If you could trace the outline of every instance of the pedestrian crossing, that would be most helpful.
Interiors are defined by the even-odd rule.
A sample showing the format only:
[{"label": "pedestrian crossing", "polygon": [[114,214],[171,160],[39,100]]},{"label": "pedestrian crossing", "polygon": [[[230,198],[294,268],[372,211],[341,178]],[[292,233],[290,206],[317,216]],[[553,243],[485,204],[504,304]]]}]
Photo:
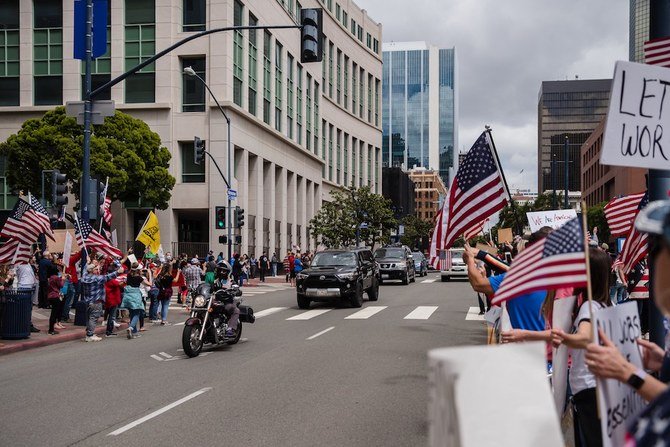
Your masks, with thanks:
[{"label": "pedestrian crossing", "polygon": [[[312,309],[293,314],[296,310],[295,308],[283,307],[271,307],[254,313],[256,319],[267,317],[273,315],[284,313],[282,317],[287,321],[308,321],[329,314],[336,313],[340,313],[339,309],[330,308]],[[365,320],[370,319],[392,309],[387,306],[368,306],[358,310],[349,310],[342,318],[346,320]],[[407,320],[427,320],[434,316],[440,306],[417,306],[401,318]],[[290,313],[293,315],[286,315]]]}]

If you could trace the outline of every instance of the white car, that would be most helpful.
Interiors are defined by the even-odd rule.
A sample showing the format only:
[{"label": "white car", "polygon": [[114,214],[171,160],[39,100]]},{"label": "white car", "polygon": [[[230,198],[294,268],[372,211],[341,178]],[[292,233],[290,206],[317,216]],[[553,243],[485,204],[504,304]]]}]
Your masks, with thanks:
[{"label": "white car", "polygon": [[442,260],[441,281],[449,281],[453,278],[467,279],[467,268],[463,260],[463,256],[464,248],[452,248],[447,251],[446,255],[446,259]]}]

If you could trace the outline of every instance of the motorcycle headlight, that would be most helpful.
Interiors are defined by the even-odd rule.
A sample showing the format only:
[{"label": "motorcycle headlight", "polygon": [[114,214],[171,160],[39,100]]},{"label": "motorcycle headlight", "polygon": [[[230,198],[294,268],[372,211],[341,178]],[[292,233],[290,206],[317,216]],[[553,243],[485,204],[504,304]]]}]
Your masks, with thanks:
[{"label": "motorcycle headlight", "polygon": [[297,279],[302,280],[308,278],[309,275],[307,274],[301,273],[297,273],[296,276]]},{"label": "motorcycle headlight", "polygon": [[195,297],[194,303],[194,307],[204,307],[205,305],[205,298],[201,295],[199,295]]},{"label": "motorcycle headlight", "polygon": [[345,273],[337,274],[337,276],[339,279],[346,280],[353,280],[357,275],[357,273],[356,272],[353,272],[349,273]]}]

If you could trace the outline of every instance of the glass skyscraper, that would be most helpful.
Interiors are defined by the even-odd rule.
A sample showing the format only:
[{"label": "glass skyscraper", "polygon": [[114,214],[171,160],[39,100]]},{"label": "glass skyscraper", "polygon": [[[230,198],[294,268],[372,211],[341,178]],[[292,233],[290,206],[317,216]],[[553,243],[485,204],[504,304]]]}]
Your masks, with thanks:
[{"label": "glass skyscraper", "polygon": [[411,168],[418,166],[438,170],[446,185],[450,183],[450,170],[455,167],[454,151],[457,146],[458,96],[455,48],[441,49],[423,42],[383,43],[382,120],[383,143],[382,150],[382,160],[384,166]]},{"label": "glass skyscraper", "polygon": [[644,51],[643,47],[645,42],[649,40],[650,0],[630,0],[629,19],[629,60],[640,63],[644,63]]}]

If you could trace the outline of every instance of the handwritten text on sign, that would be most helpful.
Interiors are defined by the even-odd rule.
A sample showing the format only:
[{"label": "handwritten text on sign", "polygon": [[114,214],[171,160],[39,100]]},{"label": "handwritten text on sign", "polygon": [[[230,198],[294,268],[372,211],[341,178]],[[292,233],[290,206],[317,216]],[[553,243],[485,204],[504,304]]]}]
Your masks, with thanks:
[{"label": "handwritten text on sign", "polygon": [[[631,421],[646,404],[633,388],[614,379],[597,379],[599,407],[601,411],[601,427],[604,447],[624,445],[625,432]],[[608,337],[625,357],[638,368],[642,368],[642,362],[638,346],[636,341],[641,335],[640,321],[636,303],[629,302],[616,306],[594,311],[594,315],[598,328],[602,329]]]},{"label": "handwritten text on sign", "polygon": [[615,66],[610,102],[606,124],[600,162],[601,164],[659,169],[670,169],[670,70],[661,67],[622,61],[618,61]]},{"label": "handwritten text on sign", "polygon": [[569,221],[577,216],[575,209],[568,209],[564,210],[555,210],[536,212],[528,212],[527,215],[531,231],[534,232],[545,226],[551,227],[553,229],[557,229]]}]

